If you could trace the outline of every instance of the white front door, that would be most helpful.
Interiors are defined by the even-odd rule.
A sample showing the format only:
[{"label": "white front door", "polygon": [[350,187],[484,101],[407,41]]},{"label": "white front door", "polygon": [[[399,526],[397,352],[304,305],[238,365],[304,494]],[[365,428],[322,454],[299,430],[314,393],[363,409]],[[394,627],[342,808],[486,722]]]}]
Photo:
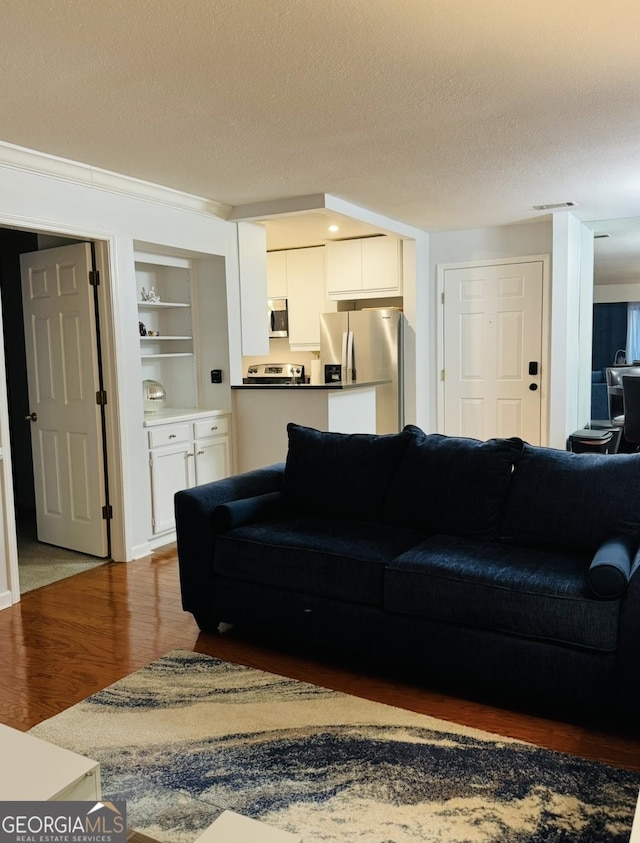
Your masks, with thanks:
[{"label": "white front door", "polygon": [[518,436],[533,445],[541,444],[541,398],[543,261],[444,269],[444,434],[484,439],[494,437]]},{"label": "white front door", "polygon": [[90,285],[91,253],[89,243],[73,245],[21,255],[21,268],[28,383],[31,425],[38,538],[42,541],[100,557],[108,555],[107,528],[102,509],[105,502],[104,468],[100,411],[96,398],[99,386],[93,289]]}]

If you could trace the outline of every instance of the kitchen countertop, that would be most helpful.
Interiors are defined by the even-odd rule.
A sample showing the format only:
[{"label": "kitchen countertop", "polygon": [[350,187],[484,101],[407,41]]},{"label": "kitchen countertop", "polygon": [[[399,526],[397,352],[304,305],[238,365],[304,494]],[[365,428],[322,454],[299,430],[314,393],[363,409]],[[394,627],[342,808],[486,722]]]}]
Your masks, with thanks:
[{"label": "kitchen countertop", "polygon": [[323,390],[351,390],[369,388],[390,383],[391,379],[384,379],[380,380],[363,382],[356,382],[348,384],[337,383],[323,384],[250,384],[232,385],[230,389],[247,389],[251,390],[262,389],[273,390],[278,389],[292,391]]},{"label": "kitchen countertop", "polygon": [[204,417],[208,417],[226,415],[230,411],[222,410],[209,410],[193,408],[162,408],[164,409],[151,413],[144,413],[143,427],[150,427],[171,422],[177,422],[195,420]]}]

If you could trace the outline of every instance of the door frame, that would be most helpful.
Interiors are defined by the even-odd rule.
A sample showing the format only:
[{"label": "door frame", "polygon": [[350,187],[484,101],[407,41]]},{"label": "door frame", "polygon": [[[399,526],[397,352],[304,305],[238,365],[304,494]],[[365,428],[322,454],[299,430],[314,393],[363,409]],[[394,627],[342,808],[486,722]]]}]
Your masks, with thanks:
[{"label": "door frame", "polygon": [[541,445],[548,445],[550,422],[549,417],[550,367],[550,342],[551,336],[550,313],[550,254],[524,256],[440,264],[436,266],[437,291],[436,358],[437,383],[436,390],[436,408],[437,432],[444,433],[444,401],[445,395],[443,374],[445,367],[444,338],[444,318],[445,296],[444,280],[446,270],[465,269],[474,267],[503,266],[514,264],[542,262],[542,347],[540,377],[541,407]]},{"label": "door frame", "polygon": [[[81,239],[94,244],[96,268],[100,274],[100,283],[97,289],[100,313],[102,357],[105,388],[109,397],[105,408],[105,435],[110,496],[113,517],[111,521],[111,559],[125,560],[125,534],[119,398],[116,358],[115,321],[114,317],[116,292],[113,286],[112,268],[115,251],[115,235],[63,226],[48,224],[40,220],[20,218],[0,214],[0,227],[11,228],[37,234]],[[8,597],[0,592],[0,609],[19,602],[20,595],[15,506],[13,491],[12,457],[9,435],[9,421],[6,386],[6,364],[4,352],[4,330],[0,313],[0,441],[3,445],[0,463],[0,504],[2,511],[0,529],[0,540],[5,553]]]}]

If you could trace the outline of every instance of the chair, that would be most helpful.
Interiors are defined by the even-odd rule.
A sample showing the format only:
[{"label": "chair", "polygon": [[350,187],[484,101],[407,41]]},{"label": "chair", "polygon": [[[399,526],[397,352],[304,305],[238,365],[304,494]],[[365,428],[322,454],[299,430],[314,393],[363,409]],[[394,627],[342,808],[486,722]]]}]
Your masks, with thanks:
[{"label": "chair", "polygon": [[626,441],[640,447],[640,377],[626,375],[622,377],[622,382],[624,405],[624,434]]},{"label": "chair", "polygon": [[606,376],[609,411],[609,420],[613,425],[622,427],[624,424],[624,405],[622,383],[623,376],[632,376],[636,377],[640,376],[640,366],[623,365],[625,366],[609,367],[606,370]]}]

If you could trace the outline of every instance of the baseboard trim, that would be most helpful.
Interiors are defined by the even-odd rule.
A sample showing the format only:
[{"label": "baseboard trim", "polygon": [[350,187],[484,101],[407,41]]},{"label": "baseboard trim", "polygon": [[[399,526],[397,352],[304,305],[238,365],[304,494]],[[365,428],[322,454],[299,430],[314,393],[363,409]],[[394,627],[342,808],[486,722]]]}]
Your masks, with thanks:
[{"label": "baseboard trim", "polygon": [[132,552],[132,560],[143,558],[150,555],[159,548],[176,542],[176,535],[175,531],[171,531],[160,536],[152,538],[146,542],[133,547]]},{"label": "baseboard trim", "polygon": [[0,592],[0,610],[11,607],[13,604],[13,597],[11,591]]}]

